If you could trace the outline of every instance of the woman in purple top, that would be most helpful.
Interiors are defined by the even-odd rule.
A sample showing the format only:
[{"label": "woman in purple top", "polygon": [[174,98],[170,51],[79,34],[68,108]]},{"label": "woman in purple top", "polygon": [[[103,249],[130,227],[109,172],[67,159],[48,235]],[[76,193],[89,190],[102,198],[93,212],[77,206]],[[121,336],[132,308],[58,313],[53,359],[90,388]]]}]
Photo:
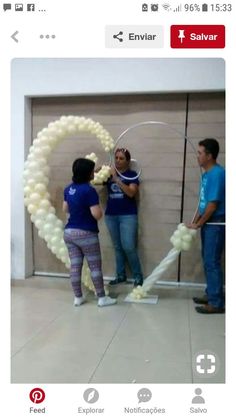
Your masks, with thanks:
[{"label": "woman in purple top", "polygon": [[139,185],[139,181],[136,177],[137,173],[129,168],[131,159],[130,152],[124,148],[118,148],[115,153],[115,167],[111,169],[112,177],[107,181],[108,196],[107,205],[105,213],[105,221],[111,237],[115,251],[116,267],[116,278],[110,282],[110,286],[126,281],[126,276],[125,263],[127,258],[134,280],[134,286],[142,285],[143,281],[143,276],[140,262],[137,250],[137,235],[138,227],[137,206],[135,198],[138,192]]},{"label": "woman in purple top", "polygon": [[95,162],[84,158],[80,158],[74,161],[72,168],[73,175],[71,184],[66,187],[64,191],[64,195],[63,210],[70,214],[64,232],[64,240],[68,250],[71,264],[70,271],[70,278],[75,297],[74,300],[74,305],[79,306],[85,302],[85,298],[82,294],[81,281],[82,266],[84,257],[85,257],[91,272],[91,276],[96,292],[98,299],[98,306],[108,306],[116,303],[116,299],[113,299],[105,295],[102,270],[100,246],[99,242],[97,221],[103,216],[97,192],[90,184],[90,180],[94,178],[94,172]]}]

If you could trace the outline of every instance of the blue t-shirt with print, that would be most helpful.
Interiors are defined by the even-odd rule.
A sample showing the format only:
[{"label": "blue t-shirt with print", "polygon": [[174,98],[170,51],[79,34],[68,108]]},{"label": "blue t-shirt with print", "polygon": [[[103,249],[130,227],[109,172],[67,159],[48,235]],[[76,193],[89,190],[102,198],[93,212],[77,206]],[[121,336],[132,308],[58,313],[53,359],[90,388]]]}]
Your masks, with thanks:
[{"label": "blue t-shirt with print", "polygon": [[[132,198],[127,196],[117,184],[110,179],[107,182],[108,197],[106,210],[105,213],[107,215],[128,215],[137,214],[137,206],[135,197]],[[135,180],[129,179],[124,179],[118,175],[123,183],[127,185],[131,184],[135,184],[139,185],[139,181],[137,177]],[[132,170],[127,170],[121,174],[128,178],[133,178],[137,176],[136,172]]]},{"label": "blue t-shirt with print", "polygon": [[89,231],[98,232],[98,228],[97,221],[92,215],[90,209],[91,206],[99,205],[99,198],[97,193],[95,189],[88,183],[78,184],[72,183],[66,187],[64,191],[64,201],[66,201],[68,205],[69,213],[69,218],[67,223],[65,229],[69,228],[73,228],[78,229]]},{"label": "blue t-shirt with print", "polygon": [[207,206],[211,202],[217,202],[217,206],[216,210],[212,216],[225,216],[225,169],[217,163],[208,171],[202,174],[202,177],[200,189],[200,194],[199,211],[200,215],[203,215]]}]

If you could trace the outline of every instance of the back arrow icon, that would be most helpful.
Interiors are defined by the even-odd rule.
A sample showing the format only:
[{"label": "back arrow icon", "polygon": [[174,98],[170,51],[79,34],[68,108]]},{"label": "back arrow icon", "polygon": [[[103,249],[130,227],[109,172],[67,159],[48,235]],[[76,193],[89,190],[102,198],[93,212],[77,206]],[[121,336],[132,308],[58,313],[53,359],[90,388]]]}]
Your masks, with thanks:
[{"label": "back arrow icon", "polygon": [[17,43],[20,41],[15,37],[17,36],[19,32],[17,31],[15,31],[11,36],[11,38]]}]

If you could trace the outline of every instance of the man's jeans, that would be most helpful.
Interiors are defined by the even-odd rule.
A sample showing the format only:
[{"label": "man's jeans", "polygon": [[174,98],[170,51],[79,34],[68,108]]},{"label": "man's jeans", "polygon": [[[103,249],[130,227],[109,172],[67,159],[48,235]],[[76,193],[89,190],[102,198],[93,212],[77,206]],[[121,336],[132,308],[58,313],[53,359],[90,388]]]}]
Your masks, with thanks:
[{"label": "man's jeans", "polygon": [[116,272],[117,278],[126,279],[125,264],[126,256],[134,279],[143,279],[143,276],[139,259],[137,251],[137,240],[138,220],[137,215],[118,215],[112,216],[108,215],[104,218],[111,237],[115,251],[116,265]]},{"label": "man's jeans", "polygon": [[202,252],[202,256],[203,260],[207,286],[206,289],[206,293],[208,297],[208,304],[218,308],[224,308],[223,285],[223,275],[221,267],[221,259],[222,253],[224,249],[225,239],[225,226],[223,225],[206,224],[201,228]]}]

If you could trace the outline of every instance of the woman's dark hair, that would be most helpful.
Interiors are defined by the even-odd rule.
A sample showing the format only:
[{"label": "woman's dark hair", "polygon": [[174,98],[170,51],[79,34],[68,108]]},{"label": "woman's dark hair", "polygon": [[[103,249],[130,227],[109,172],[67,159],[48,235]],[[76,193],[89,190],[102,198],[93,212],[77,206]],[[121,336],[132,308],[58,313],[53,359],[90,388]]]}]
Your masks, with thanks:
[{"label": "woman's dark hair", "polygon": [[213,138],[207,138],[199,142],[199,146],[203,146],[205,148],[205,152],[208,154],[211,154],[214,160],[215,159],[216,161],[219,151],[219,144],[217,140]]},{"label": "woman's dark hair", "polygon": [[78,158],[73,162],[72,169],[73,174],[72,181],[75,183],[79,184],[83,183],[87,183],[90,181],[92,172],[93,172],[95,165],[95,163],[91,160],[84,158]]},{"label": "woman's dark hair", "polygon": [[130,161],[131,159],[131,155],[128,149],[124,148],[117,148],[115,152],[115,156],[117,152],[122,152],[124,155],[127,161]]}]

